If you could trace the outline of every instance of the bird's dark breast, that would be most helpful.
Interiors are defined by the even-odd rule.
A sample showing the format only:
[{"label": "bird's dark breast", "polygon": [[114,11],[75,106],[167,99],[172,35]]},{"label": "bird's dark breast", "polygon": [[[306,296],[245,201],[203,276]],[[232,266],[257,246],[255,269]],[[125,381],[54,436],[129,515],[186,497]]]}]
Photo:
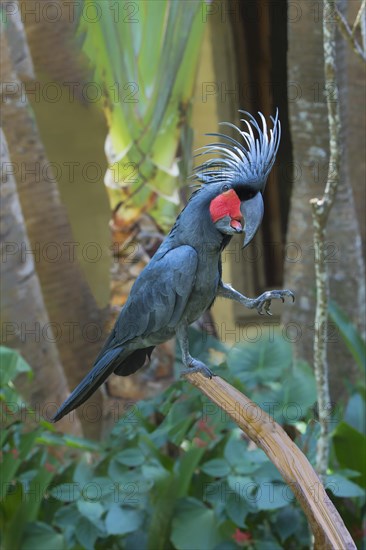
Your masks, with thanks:
[{"label": "bird's dark breast", "polygon": [[185,316],[188,323],[192,323],[198,319],[212,304],[216,296],[220,279],[221,278],[219,268],[219,257],[214,259],[208,258],[201,260],[198,270],[194,286],[185,310]]}]

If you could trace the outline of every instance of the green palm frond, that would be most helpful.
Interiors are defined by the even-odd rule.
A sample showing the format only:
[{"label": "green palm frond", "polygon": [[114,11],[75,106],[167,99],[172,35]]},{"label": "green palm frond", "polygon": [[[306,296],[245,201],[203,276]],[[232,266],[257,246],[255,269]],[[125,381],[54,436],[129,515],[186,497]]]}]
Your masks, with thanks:
[{"label": "green palm frond", "polygon": [[[163,0],[145,1],[141,0],[128,3],[103,0],[84,0],[89,18],[82,17],[80,27],[84,35],[83,48],[95,70],[95,78],[103,88],[104,101],[103,106],[110,129],[106,144],[109,167],[105,177],[112,209],[122,204],[121,215],[127,224],[131,224],[147,208],[162,228],[168,227],[175,218],[179,201],[178,188],[179,172],[177,154],[182,135],[186,128],[204,25],[200,17],[202,5],[201,0],[186,2]],[[95,17],[90,16],[95,9]]]}]

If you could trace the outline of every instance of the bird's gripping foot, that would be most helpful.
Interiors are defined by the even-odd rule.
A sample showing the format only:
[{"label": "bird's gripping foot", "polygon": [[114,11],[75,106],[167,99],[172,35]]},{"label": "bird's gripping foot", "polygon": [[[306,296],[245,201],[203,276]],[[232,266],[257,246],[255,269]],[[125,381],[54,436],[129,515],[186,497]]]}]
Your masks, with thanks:
[{"label": "bird's gripping foot", "polygon": [[177,330],[177,337],[181,348],[182,354],[182,359],[184,366],[189,368],[181,372],[181,377],[185,376],[192,373],[200,373],[207,378],[211,379],[214,375],[210,369],[202,362],[192,357],[189,352],[188,340],[187,325],[186,323],[182,323]]},{"label": "bird's gripping foot", "polygon": [[209,379],[213,379],[211,378],[216,375],[202,362],[198,360],[194,359],[193,358],[189,365],[189,368],[182,371],[181,373],[181,377],[183,377],[189,374],[194,373],[200,373],[205,377]]},{"label": "bird's gripping foot", "polygon": [[283,303],[286,297],[291,297],[293,302],[295,301],[295,297],[292,291],[284,289],[286,290],[279,290],[267,291],[254,300],[253,308],[257,309],[258,313],[262,315],[265,313],[272,316],[272,314],[270,310],[271,304],[272,299],[281,299]]}]

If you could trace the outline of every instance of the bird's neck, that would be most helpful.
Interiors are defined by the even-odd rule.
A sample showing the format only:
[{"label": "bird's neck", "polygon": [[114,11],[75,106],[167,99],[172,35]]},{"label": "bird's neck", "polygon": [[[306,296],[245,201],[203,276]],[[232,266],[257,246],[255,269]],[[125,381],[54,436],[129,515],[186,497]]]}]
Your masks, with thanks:
[{"label": "bird's neck", "polygon": [[210,256],[219,255],[231,240],[231,236],[221,234],[214,225],[211,219],[208,207],[200,202],[200,197],[198,192],[188,203],[178,217],[170,232],[158,251],[163,254],[169,249],[184,245],[192,246],[196,250]]},{"label": "bird's neck", "polygon": [[216,229],[208,215],[206,213],[203,218],[190,217],[182,215],[177,222],[176,226],[171,231],[168,238],[176,245],[188,245],[193,247],[197,250],[202,248],[211,254],[219,254],[227,244],[231,237],[222,234]]}]

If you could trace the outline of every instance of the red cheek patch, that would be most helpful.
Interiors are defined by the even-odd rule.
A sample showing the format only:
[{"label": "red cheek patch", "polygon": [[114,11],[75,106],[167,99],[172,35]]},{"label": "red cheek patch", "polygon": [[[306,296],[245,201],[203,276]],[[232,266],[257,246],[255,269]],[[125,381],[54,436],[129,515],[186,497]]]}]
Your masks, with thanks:
[{"label": "red cheek patch", "polygon": [[211,201],[209,211],[210,209],[211,218],[214,223],[228,215],[231,219],[238,220],[244,219],[240,210],[240,200],[238,196],[235,191],[232,189],[221,194],[217,197]]}]

